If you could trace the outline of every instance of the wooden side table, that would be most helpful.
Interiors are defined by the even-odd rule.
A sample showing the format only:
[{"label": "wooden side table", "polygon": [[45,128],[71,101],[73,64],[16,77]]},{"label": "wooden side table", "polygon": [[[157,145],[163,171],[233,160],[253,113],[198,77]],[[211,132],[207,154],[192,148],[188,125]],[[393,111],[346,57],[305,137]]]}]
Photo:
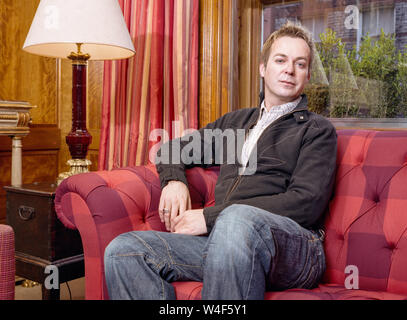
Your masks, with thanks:
[{"label": "wooden side table", "polygon": [[[60,296],[60,284],[84,276],[84,262],[81,238],[77,230],[67,229],[57,218],[54,208],[54,203],[56,184],[52,183],[36,183],[19,186],[6,186],[6,203],[7,224],[13,227],[15,234],[16,275],[40,283],[42,287],[42,299],[47,300],[58,300]],[[58,289],[47,289],[43,282],[52,272],[45,273],[45,268],[52,265],[57,267],[59,280]]]}]

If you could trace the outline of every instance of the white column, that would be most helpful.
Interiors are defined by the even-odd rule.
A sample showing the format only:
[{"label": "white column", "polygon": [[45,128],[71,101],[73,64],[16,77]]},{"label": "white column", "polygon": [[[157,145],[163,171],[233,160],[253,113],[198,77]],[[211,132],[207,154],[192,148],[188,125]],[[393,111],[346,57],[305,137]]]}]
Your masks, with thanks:
[{"label": "white column", "polygon": [[11,178],[11,185],[14,186],[21,186],[22,184],[22,138],[20,137],[14,137],[16,136],[12,137],[12,157]]}]

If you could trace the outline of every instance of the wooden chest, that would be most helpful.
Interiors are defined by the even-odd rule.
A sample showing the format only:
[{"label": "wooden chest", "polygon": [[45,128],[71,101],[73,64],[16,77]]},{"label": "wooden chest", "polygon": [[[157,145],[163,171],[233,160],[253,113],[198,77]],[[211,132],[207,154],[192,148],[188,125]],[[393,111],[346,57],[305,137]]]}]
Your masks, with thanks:
[{"label": "wooden chest", "polygon": [[[16,270],[17,275],[43,284],[46,277],[45,268],[50,265],[56,266],[58,270],[58,277],[60,283],[84,276],[83,250],[80,236],[77,230],[72,230],[64,227],[57,217],[54,208],[54,201],[56,185],[51,183],[23,185],[19,187],[5,187],[7,200],[6,204],[7,224],[13,227],[15,234]],[[59,290],[46,290],[43,285],[43,299],[59,299]]]}]

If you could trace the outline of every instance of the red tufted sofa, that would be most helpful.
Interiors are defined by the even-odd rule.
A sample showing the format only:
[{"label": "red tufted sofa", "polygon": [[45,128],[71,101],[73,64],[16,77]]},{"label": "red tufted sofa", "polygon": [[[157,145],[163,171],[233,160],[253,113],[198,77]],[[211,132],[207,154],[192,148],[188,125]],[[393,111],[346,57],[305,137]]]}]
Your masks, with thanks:
[{"label": "red tufted sofa", "polygon": [[[338,152],[335,194],[330,204],[325,223],[326,232],[325,249],[327,261],[327,269],[321,284],[314,290],[294,289],[278,292],[266,292],[264,299],[407,299],[407,131],[338,130]],[[86,299],[109,299],[104,279],[103,258],[105,248],[112,239],[121,233],[133,230],[165,230],[158,217],[157,211],[161,189],[154,165],[87,173],[73,176],[63,181],[56,192],[55,207],[59,218],[68,228],[77,228],[81,234],[85,257]],[[216,168],[210,169],[195,168],[187,171],[193,208],[214,205],[214,188],[218,173]],[[178,299],[199,299],[202,284],[197,282],[175,282],[175,287]],[[345,283],[351,278],[351,285],[358,285],[358,290],[345,288]],[[357,266],[349,271],[347,266]],[[356,276],[358,272],[358,283],[354,280]]]}]

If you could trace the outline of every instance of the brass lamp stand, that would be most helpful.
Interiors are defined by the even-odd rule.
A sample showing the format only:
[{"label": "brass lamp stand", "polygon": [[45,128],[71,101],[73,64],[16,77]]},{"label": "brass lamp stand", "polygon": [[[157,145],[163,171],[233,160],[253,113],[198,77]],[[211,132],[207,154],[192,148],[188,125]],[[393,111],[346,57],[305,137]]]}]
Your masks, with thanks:
[{"label": "brass lamp stand", "polygon": [[77,43],[77,52],[72,52],[67,58],[72,61],[72,129],[66,137],[66,143],[68,144],[71,157],[73,157],[66,162],[70,167],[70,171],[61,173],[58,177],[57,182],[58,185],[67,177],[80,173],[89,172],[88,168],[91,164],[90,160],[86,159],[88,148],[92,140],[92,137],[86,127],[86,107],[87,93],[86,89],[87,65],[90,55],[81,52],[81,43]]}]

